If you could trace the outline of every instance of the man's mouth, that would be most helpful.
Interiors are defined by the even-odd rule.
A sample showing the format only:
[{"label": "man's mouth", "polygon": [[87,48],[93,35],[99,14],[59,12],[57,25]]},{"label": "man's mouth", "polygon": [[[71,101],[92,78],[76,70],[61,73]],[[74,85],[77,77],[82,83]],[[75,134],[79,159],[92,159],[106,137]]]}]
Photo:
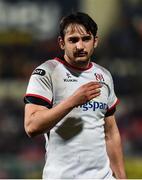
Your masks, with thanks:
[{"label": "man's mouth", "polygon": [[73,55],[75,55],[75,57],[83,57],[87,55],[87,52],[77,52]]}]

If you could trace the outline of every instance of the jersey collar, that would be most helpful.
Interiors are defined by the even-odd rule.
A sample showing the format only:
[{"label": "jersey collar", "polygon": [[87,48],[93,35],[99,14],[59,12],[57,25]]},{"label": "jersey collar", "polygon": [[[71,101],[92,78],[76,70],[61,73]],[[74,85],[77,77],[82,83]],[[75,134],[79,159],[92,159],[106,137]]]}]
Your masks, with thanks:
[{"label": "jersey collar", "polygon": [[86,68],[79,68],[69,64],[68,61],[67,63],[63,57],[59,58],[60,57],[55,57],[54,59],[67,66],[68,67],[69,67],[76,70],[83,71],[90,69],[93,65],[92,62],[90,62],[88,67]]}]

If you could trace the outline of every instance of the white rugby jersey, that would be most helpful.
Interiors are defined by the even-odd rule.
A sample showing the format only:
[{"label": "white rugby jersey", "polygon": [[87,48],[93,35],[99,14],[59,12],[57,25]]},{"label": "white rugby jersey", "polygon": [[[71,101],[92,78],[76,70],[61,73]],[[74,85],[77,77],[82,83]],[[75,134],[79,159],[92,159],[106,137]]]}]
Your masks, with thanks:
[{"label": "white rugby jersey", "polygon": [[113,82],[111,75],[106,69],[99,65],[95,63],[91,62],[88,68],[86,69],[77,68],[73,67],[63,60],[56,58],[55,59],[49,60],[37,67],[32,74],[29,82],[25,98],[25,103],[33,103],[46,106],[46,107],[51,108],[55,106],[59,103],[64,99],[71,95],[82,85],[91,81],[97,81],[103,84],[103,87],[101,89],[101,95],[82,105],[75,108],[50,130],[49,137],[45,132],[46,146],[46,160],[43,172],[43,179],[82,179],[87,178],[96,179],[113,178],[109,160],[106,150],[104,127],[104,119],[110,110],[114,109],[118,101],[114,91]]}]

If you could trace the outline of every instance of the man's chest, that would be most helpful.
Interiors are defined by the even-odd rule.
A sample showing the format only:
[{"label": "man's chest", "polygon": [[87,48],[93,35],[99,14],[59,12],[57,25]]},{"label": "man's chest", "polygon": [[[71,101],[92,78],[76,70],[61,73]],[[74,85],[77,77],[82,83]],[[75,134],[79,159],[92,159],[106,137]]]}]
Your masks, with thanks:
[{"label": "man's chest", "polygon": [[[70,71],[67,69],[62,69],[64,70],[57,71],[52,78],[53,88],[53,96],[54,104],[56,104],[60,102],[64,99],[68,97],[74,93],[79,87],[87,83],[92,81],[99,82],[103,85],[101,89],[101,95],[92,100],[100,103],[107,104],[108,97],[110,92],[109,91],[109,86],[104,74],[103,74],[98,71],[94,70],[87,72],[74,72]],[[92,106],[91,104],[90,106]]]}]

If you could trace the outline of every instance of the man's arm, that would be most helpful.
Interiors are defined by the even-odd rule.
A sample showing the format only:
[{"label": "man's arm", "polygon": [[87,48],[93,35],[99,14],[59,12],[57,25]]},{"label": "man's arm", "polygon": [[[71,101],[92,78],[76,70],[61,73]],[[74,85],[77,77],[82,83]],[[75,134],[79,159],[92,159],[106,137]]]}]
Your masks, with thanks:
[{"label": "man's arm", "polygon": [[124,165],[123,154],[122,149],[121,140],[118,128],[116,122],[115,117],[116,116],[112,115],[105,118],[105,136],[107,152],[109,157],[110,161],[111,168],[114,174],[117,179],[126,179],[126,175]]},{"label": "man's arm", "polygon": [[25,124],[24,122],[25,129],[28,135],[30,136],[34,136],[48,131],[51,129],[76,106],[81,105],[90,100],[100,95],[100,87],[102,87],[99,83],[91,82],[88,83],[80,87],[70,96],[54,107],[50,109],[40,105],[30,104],[26,104],[25,109]]}]

